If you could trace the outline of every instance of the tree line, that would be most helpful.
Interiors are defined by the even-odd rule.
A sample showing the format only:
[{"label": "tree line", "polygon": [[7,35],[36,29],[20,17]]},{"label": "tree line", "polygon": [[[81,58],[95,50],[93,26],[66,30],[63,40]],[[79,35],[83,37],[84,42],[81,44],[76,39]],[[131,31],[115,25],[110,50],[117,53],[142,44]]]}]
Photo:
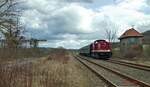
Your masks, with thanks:
[{"label": "tree line", "polygon": [[22,3],[24,2],[21,0],[0,0],[0,34],[1,38],[0,36],[0,41],[3,42],[5,47],[8,48],[17,48],[21,47],[23,43],[29,42],[30,44],[30,46],[34,47],[34,48],[38,46],[38,43],[42,41],[47,41],[45,40],[40,40],[32,38],[30,40],[26,40],[25,36],[23,35],[26,31],[27,32],[25,28],[21,22],[20,21],[21,15],[22,17],[23,10],[20,6],[21,2]]},{"label": "tree line", "polygon": [[4,38],[5,40],[5,46],[9,48],[16,48],[21,44],[21,40],[25,39],[25,38],[22,33],[25,31],[25,30],[21,23],[20,24],[20,19],[22,10],[18,8],[20,7],[19,6],[20,2],[16,0],[1,0],[0,3],[0,31],[1,39]]}]

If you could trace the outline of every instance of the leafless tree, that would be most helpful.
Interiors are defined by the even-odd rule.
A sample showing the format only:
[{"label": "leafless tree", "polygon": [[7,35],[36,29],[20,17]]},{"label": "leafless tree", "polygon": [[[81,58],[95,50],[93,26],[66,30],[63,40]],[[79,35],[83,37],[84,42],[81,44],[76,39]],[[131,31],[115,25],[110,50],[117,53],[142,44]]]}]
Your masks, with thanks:
[{"label": "leafless tree", "polygon": [[104,29],[104,33],[107,40],[112,43],[116,41],[117,37],[118,29],[118,25],[111,21],[109,17],[107,16],[105,16],[105,20],[101,23],[101,25]]},{"label": "leafless tree", "polygon": [[23,33],[24,29],[20,23],[19,21],[21,10],[18,9],[17,6],[19,3],[17,0],[1,0],[0,3],[1,3],[0,6],[0,31],[4,38],[5,38],[6,42],[6,47],[11,48],[20,46],[19,45],[21,40],[25,38],[22,35],[22,31]]},{"label": "leafless tree", "polygon": [[114,24],[110,24],[112,25],[108,25],[107,28],[105,28],[106,35],[105,33],[107,40],[108,38],[108,41],[113,43],[113,41],[114,43],[117,38],[117,34],[118,30],[116,29],[116,25]]}]

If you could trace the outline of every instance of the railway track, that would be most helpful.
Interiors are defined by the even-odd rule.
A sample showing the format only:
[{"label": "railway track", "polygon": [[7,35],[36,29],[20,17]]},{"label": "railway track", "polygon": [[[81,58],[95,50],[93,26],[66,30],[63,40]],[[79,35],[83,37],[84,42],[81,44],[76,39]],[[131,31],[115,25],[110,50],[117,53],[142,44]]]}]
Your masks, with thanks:
[{"label": "railway track", "polygon": [[109,62],[117,64],[126,66],[135,68],[143,70],[148,71],[150,72],[150,66],[143,65],[139,64],[137,64],[126,62],[121,61],[117,60],[116,60],[110,59],[112,60],[106,61]]},{"label": "railway track", "polygon": [[117,60],[111,59],[106,62],[108,62],[121,65],[130,67],[142,70],[150,72],[150,66],[148,66],[140,64],[131,63]]},{"label": "railway track", "polygon": [[104,66],[97,63],[84,58],[79,56],[76,56],[74,57],[88,68],[94,73],[107,83],[109,87],[150,87],[150,86],[149,84],[142,81],[136,79],[130,76],[124,74],[120,72],[114,70],[109,67]]}]

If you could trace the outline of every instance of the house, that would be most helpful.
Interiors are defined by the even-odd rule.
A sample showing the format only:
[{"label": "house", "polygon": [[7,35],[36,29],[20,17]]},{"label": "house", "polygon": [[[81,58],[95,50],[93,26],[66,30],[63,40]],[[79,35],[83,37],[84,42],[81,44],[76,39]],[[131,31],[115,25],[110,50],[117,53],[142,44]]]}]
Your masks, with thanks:
[{"label": "house", "polygon": [[137,31],[133,28],[130,29],[126,31],[119,37],[120,43],[120,48],[121,54],[125,57],[134,57],[141,54],[143,49],[143,35]]}]

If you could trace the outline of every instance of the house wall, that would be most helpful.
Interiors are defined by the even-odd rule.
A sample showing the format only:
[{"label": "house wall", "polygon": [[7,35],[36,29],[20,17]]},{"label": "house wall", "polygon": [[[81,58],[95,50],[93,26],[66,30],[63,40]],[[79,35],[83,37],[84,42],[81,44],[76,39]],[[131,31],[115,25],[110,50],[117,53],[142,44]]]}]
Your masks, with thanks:
[{"label": "house wall", "polygon": [[120,44],[120,50],[123,56],[134,56],[138,55],[142,53],[142,47],[143,49],[142,44],[142,38],[140,37],[129,37],[131,38],[127,38],[121,39]]}]

